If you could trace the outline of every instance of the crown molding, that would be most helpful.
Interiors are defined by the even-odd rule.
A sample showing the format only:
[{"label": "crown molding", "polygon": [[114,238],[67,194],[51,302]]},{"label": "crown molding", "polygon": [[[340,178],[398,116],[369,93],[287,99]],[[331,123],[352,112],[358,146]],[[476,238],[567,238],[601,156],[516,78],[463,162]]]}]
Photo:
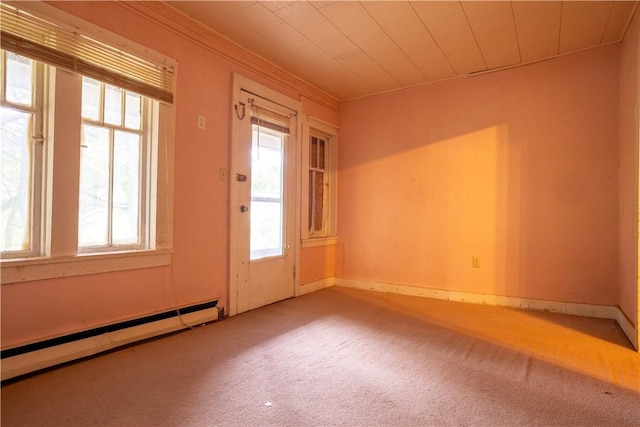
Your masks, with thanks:
[{"label": "crown molding", "polygon": [[164,2],[148,1],[126,1],[117,3],[121,7],[126,9],[176,35],[233,63],[244,67],[266,79],[289,90],[296,90],[298,94],[332,110],[337,111],[340,103],[338,99],[302,79],[230,40],[201,23],[191,18]]}]

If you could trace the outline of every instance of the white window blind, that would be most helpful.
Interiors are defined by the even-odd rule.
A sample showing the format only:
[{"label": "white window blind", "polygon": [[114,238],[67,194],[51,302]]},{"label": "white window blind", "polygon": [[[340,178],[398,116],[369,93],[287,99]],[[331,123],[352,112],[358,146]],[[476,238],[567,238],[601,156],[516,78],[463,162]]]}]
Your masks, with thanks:
[{"label": "white window blind", "polygon": [[253,102],[251,104],[251,123],[263,127],[285,134],[290,134],[290,116],[288,116],[260,106]]},{"label": "white window blind", "polygon": [[156,64],[95,40],[72,29],[66,28],[47,21],[4,3],[0,3],[1,41],[2,49],[9,51],[105,82],[163,102],[173,103],[173,85],[175,69],[171,66]]}]

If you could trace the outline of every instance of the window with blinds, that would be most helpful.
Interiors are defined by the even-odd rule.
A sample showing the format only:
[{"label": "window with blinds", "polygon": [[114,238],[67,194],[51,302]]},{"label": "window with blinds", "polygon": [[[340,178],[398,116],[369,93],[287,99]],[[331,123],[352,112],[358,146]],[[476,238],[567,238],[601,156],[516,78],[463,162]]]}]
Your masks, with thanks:
[{"label": "window with blinds", "polygon": [[88,35],[82,34],[76,29],[57,24],[6,4],[0,2],[1,40],[2,49],[63,69],[77,73],[164,102],[173,103],[173,84],[176,65],[157,64],[148,61],[96,40]]},{"label": "window with blinds", "polygon": [[[109,253],[120,252],[123,269],[168,261],[161,251],[172,246],[172,196],[170,192],[173,160],[167,157],[173,152],[175,61],[42,3],[23,2],[16,7],[0,2],[1,40],[0,60],[2,69],[0,83],[2,134],[0,141],[0,169],[3,185],[0,191],[0,247],[3,269],[20,269],[19,280],[48,278],[46,270],[38,267],[43,264],[63,266],[66,275],[88,274],[92,271],[114,271],[113,265],[102,262]],[[148,53],[153,61],[122,51],[120,46],[127,46],[131,51]],[[70,261],[49,261],[60,256]],[[93,255],[70,258],[70,254]],[[91,31],[99,35],[100,40],[93,37]]]}]

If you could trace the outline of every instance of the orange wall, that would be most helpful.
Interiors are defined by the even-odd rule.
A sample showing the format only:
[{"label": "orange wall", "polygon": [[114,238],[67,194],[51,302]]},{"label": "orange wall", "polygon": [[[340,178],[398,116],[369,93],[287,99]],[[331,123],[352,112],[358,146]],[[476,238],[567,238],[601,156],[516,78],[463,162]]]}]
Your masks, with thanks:
[{"label": "orange wall", "polygon": [[620,283],[618,299],[618,304],[627,317],[637,326],[638,318],[638,177],[638,163],[639,159],[638,144],[638,114],[639,90],[638,83],[640,71],[638,67],[639,56],[640,14],[637,13],[626,34],[622,49],[621,61],[620,86],[620,230]]},{"label": "orange wall", "polygon": [[[620,46],[612,46],[514,69],[438,83],[344,103],[341,107],[339,169],[337,277],[458,291],[569,302],[613,305],[617,304],[618,262],[618,93]],[[480,268],[472,268],[472,256],[480,257]]]},{"label": "orange wall", "polygon": [[300,262],[301,271],[300,278],[300,283],[304,285],[319,280],[335,276],[335,245],[330,245],[326,246],[322,246],[306,248],[302,250]]},{"label": "orange wall", "polygon": [[[218,167],[229,167],[231,78],[234,71],[301,101],[304,113],[329,121],[337,122],[337,103],[327,97],[326,105],[335,104],[335,108],[325,107],[301,95],[294,77],[289,85],[274,83],[271,69],[248,68],[214,53],[197,41],[183,37],[157,20],[146,19],[125,5],[114,2],[58,2],[55,6],[177,60],[179,64],[176,103],[174,233],[174,253],[172,266],[94,275],[2,285],[2,344],[4,348],[162,311],[178,306],[219,298],[221,305],[226,306],[228,295],[228,183],[218,181]],[[207,130],[197,129],[197,115],[206,116]],[[158,3],[147,3],[144,7],[164,8]],[[300,275],[315,277],[317,272],[306,274],[303,267]],[[312,253],[309,258],[315,263],[319,259]],[[333,262],[331,258],[328,269],[332,276]]]}]

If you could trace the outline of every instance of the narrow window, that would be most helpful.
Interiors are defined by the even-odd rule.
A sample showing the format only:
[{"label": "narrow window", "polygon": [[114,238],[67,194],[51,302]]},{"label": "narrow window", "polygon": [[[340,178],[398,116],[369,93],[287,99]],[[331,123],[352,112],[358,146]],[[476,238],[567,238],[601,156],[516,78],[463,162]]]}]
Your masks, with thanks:
[{"label": "narrow window", "polygon": [[139,249],[145,247],[147,199],[146,178],[146,160],[149,140],[145,118],[148,101],[145,97],[83,76],[82,99],[82,120],[78,241],[79,247],[84,250],[108,250]]},{"label": "narrow window", "polygon": [[308,224],[310,236],[319,235],[323,236],[327,234],[328,230],[327,220],[328,216],[327,207],[328,209],[327,197],[329,185],[328,160],[328,137],[312,133],[310,136],[309,155],[309,175]]},{"label": "narrow window", "polygon": [[33,60],[3,50],[0,57],[2,81],[0,87],[1,104],[0,111],[0,169],[2,185],[0,187],[0,249],[4,257],[23,257],[40,255],[41,206],[43,157],[42,110],[43,88],[42,80],[43,65]]}]

